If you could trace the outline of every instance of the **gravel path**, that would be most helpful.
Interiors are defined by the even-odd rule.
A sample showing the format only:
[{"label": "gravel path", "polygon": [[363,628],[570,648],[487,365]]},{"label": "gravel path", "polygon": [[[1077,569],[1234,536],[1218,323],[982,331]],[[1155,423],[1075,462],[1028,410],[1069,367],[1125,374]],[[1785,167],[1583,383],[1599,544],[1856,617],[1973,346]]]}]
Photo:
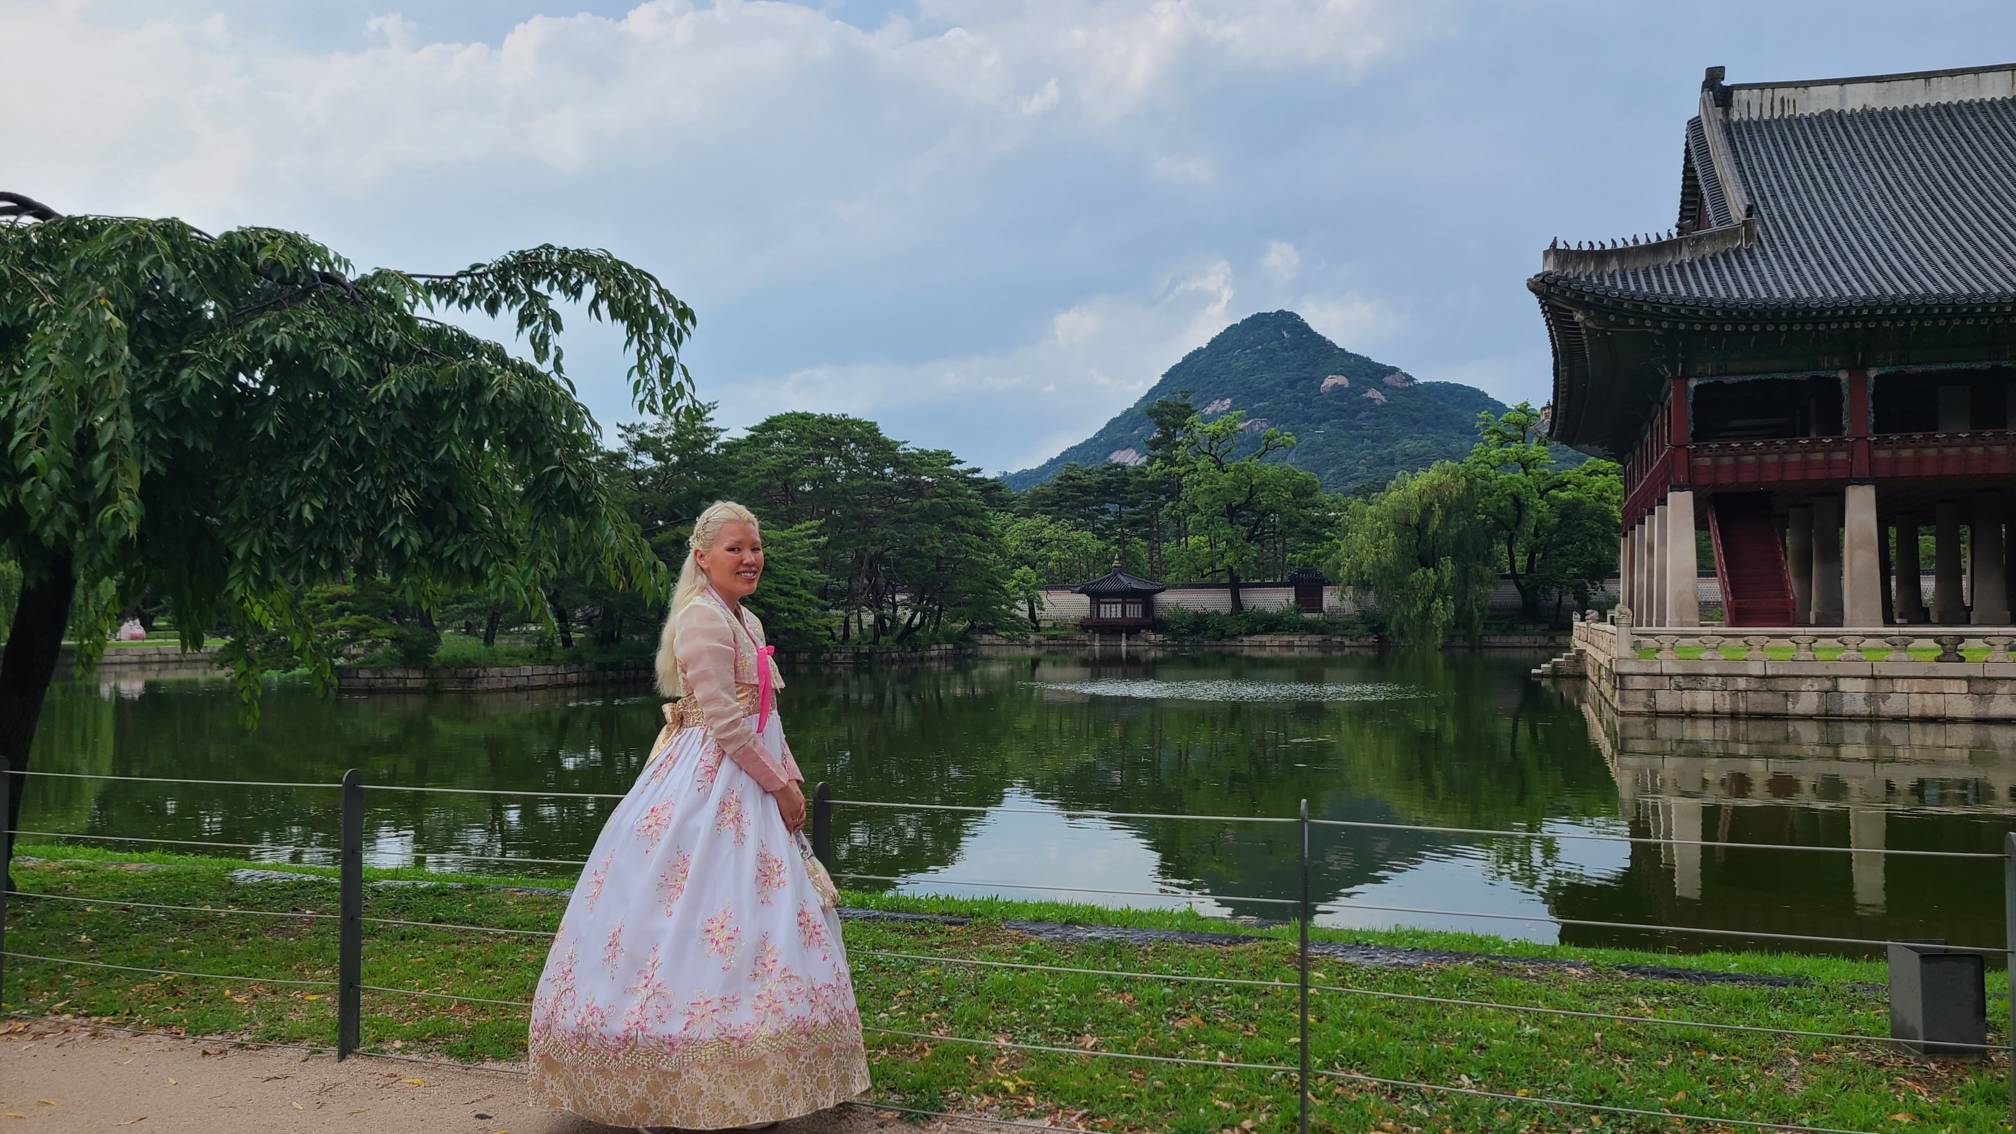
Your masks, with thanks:
[{"label": "gravel path", "polygon": [[[361,1131],[436,1134],[607,1134],[611,1129],[529,1104],[521,1074],[363,1057],[337,1062],[332,1056],[295,1050],[234,1047],[223,1041],[118,1032],[59,1021],[10,1021],[0,1026],[0,1134],[357,1134]],[[970,1134],[1002,1128],[975,1123],[913,1125],[859,1108],[845,1107],[775,1127],[771,1134]]]}]

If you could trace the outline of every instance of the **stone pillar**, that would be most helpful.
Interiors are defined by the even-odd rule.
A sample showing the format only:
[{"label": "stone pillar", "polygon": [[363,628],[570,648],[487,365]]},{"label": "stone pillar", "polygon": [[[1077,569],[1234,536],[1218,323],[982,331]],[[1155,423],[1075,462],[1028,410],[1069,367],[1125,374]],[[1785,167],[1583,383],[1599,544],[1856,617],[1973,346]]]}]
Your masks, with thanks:
[{"label": "stone pillar", "polygon": [[1890,526],[1879,518],[1876,537],[1876,544],[1879,562],[1878,585],[1881,602],[1881,624],[1885,626],[1895,625],[1897,621],[1894,604],[1894,580]]},{"label": "stone pillar", "polygon": [[1880,808],[1850,808],[1851,871],[1854,900],[1859,911],[1881,912],[1885,905],[1885,853],[1887,812]]},{"label": "stone pillar", "polygon": [[1703,802],[1693,798],[1674,798],[1664,804],[1668,812],[1666,838],[1692,841],[1692,843],[1669,843],[1672,852],[1676,897],[1698,901],[1702,895],[1702,847],[1697,844],[1702,838]]},{"label": "stone pillar", "polygon": [[1668,558],[1666,552],[1667,504],[1663,501],[1651,511],[1647,525],[1648,553],[1650,563],[1648,597],[1651,617],[1648,624],[1659,627],[1668,626],[1667,588]]},{"label": "stone pillar", "polygon": [[1971,623],[1978,625],[2007,626],[2010,622],[2002,523],[2002,505],[1999,492],[1977,493],[1974,500],[1973,524],[1970,529],[1970,587],[1972,599]]},{"label": "stone pillar", "polygon": [[1922,566],[1919,551],[1919,527],[1917,517],[1909,512],[1896,516],[1895,589],[1895,612],[1899,621],[1908,624],[1923,624],[1928,620],[1922,590]]},{"label": "stone pillar", "polygon": [[1786,536],[1788,567],[1794,602],[1794,625],[1811,625],[1813,511],[1810,505],[1794,505],[1788,509]]},{"label": "stone pillar", "polygon": [[1697,544],[1695,533],[1695,510],[1692,490],[1674,490],[1667,496],[1665,529],[1667,577],[1663,600],[1667,626],[1699,626]]},{"label": "stone pillar", "polygon": [[1635,609],[1636,600],[1632,584],[1635,565],[1635,547],[1634,543],[1635,525],[1622,531],[1619,542],[1619,588],[1618,605],[1628,609]]},{"label": "stone pillar", "polygon": [[1813,507],[1811,591],[1812,626],[1842,626],[1843,612],[1842,513],[1843,501],[1841,497],[1828,495],[1815,498]]},{"label": "stone pillar", "polygon": [[1650,512],[1641,517],[1635,528],[1636,551],[1635,556],[1635,582],[1636,604],[1634,608],[1634,619],[1638,625],[1656,625],[1651,581],[1652,577]]},{"label": "stone pillar", "polygon": [[1877,518],[1875,485],[1871,484],[1853,484],[1846,486],[1842,554],[1843,625],[1856,628],[1884,626],[1883,605],[1884,580],[1879,543],[1883,533]]},{"label": "stone pillar", "polygon": [[1935,507],[1935,584],[1932,622],[1942,625],[1963,624],[1967,619],[1962,593],[1962,575],[1960,529],[1960,506],[1956,501],[1941,501]]}]

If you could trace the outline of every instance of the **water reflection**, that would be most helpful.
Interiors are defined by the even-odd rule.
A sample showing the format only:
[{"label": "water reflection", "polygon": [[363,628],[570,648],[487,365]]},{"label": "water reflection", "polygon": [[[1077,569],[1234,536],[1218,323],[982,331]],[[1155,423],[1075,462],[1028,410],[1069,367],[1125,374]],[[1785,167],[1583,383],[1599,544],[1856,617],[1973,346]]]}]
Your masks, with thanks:
[{"label": "water reflection", "polygon": [[1133,832],[1105,818],[1072,816],[1022,791],[1013,789],[1004,794],[1000,807],[970,829],[954,860],[942,867],[910,874],[895,886],[903,894],[996,895],[1035,900],[1070,900],[1117,908],[1188,909],[1214,916],[1229,916],[1230,909],[1197,889],[1195,880],[1167,877],[1152,846]]},{"label": "water reflection", "polygon": [[[1292,818],[1305,797],[1316,817],[1364,822],[1670,837],[1860,849],[1834,854],[1470,836],[1366,827],[1319,827],[1313,832],[1314,891],[1327,924],[1460,928],[1546,940],[1698,945],[1703,941],[1579,926],[1368,911],[1365,905],[1846,936],[1941,936],[1970,944],[1999,942],[1998,864],[1881,856],[1886,847],[1998,852],[2016,804],[2016,727],[1613,718],[1526,677],[1531,658],[1330,656],[1298,658],[1206,656],[1116,659],[1000,658],[944,669],[796,675],[784,707],[794,749],[807,772],[849,799],[1032,809],[1046,814],[838,808],[834,826],[843,871],[903,877],[906,890],[949,888],[955,879],[1183,893],[1170,903],[1267,919],[1300,892],[1295,825],[1065,818],[1058,811],[1089,810]],[[557,691],[485,697],[319,697],[298,684],[269,688],[260,727],[245,731],[228,683],[150,678],[140,685],[69,682],[52,692],[36,759],[45,770],[328,783],[311,790],[33,779],[23,825],[36,829],[332,848],[338,780],[352,766],[370,783],[620,794],[640,771],[658,724],[655,699],[622,691]],[[466,796],[369,792],[369,861],[496,868],[450,855],[579,860],[612,803],[576,797]],[[571,874],[567,867],[530,865],[521,873]]]},{"label": "water reflection", "polygon": [[[1868,722],[1792,719],[1612,717],[1584,702],[1586,727],[1617,783],[1619,807],[1637,834],[1673,839],[1839,848],[1849,853],[1796,853],[1674,844],[1635,848],[1627,883],[1617,891],[1639,895],[1633,912],[1673,924],[1837,936],[1936,936],[1964,944],[1993,945],[2001,941],[2000,862],[1889,854],[1889,850],[1932,850],[1998,854],[2016,811],[2016,725],[1957,722]],[[1615,908],[1615,894],[1600,894],[1563,890],[1556,912],[1571,917],[1575,908]]]}]

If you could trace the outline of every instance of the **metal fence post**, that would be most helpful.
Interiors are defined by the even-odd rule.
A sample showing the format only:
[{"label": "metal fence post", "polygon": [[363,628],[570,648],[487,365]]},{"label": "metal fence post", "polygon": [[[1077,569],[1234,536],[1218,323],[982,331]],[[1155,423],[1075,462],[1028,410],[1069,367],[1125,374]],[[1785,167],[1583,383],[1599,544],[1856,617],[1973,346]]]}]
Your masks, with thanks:
[{"label": "metal fence post", "polygon": [[815,856],[830,873],[834,869],[831,826],[832,806],[830,785],[823,780],[814,787],[811,822],[812,830],[812,844]]},{"label": "metal fence post", "polygon": [[[2005,833],[2004,857],[2005,869],[2005,931],[2006,971],[2012,978],[2016,978],[2016,832]],[[2016,1044],[2016,986],[2011,986],[2007,1025],[2004,1036],[2004,1045]],[[2010,1065],[2011,1130],[2016,1132],[2016,1052],[2012,1052]]]},{"label": "metal fence post", "polygon": [[[0,833],[0,847],[11,850],[13,843],[12,827],[6,821],[9,814],[14,774],[6,764],[0,764],[0,827],[6,827],[5,831]],[[11,885],[11,854],[6,862],[0,862],[0,1004],[4,1004],[5,962],[6,891]]]},{"label": "metal fence post", "polygon": [[341,782],[339,969],[337,1057],[339,1061],[361,1047],[361,971],[363,894],[362,855],[364,794],[360,770],[348,769]]},{"label": "metal fence post", "polygon": [[1310,925],[1310,824],[1308,800],[1300,801],[1299,816],[1299,861],[1300,871],[1298,967],[1299,993],[1299,1133],[1308,1134],[1311,1104],[1310,1071],[1311,1062],[1309,1037],[1310,1023],[1309,1003],[1310,981],[1309,931]]}]

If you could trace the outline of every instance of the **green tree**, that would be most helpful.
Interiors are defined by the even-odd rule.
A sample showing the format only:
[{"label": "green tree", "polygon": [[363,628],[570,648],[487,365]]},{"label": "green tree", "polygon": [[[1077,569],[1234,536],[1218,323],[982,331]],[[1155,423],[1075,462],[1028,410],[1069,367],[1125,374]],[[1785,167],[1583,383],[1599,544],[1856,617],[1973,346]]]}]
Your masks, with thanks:
[{"label": "green tree", "polygon": [[995,508],[999,490],[945,451],[912,449],[888,438],[872,423],[845,416],[796,412],[776,415],[721,447],[722,460],[735,472],[734,491],[770,525],[818,524],[821,537],[817,572],[825,579],[824,606],[837,617],[839,640],[910,643],[919,637],[957,636],[1002,625],[1012,613],[1011,566],[1002,552]]},{"label": "green tree", "polygon": [[[451,588],[474,587],[538,610],[543,586],[566,567],[586,561],[632,589],[663,585],[661,566],[605,481],[592,420],[567,379],[559,340],[564,302],[623,329],[633,401],[648,414],[667,413],[690,399],[690,380],[678,359],[694,314],[652,275],[605,252],[538,246],[442,276],[383,269],[358,274],[338,254],[300,234],[255,227],[209,235],[179,220],[65,216],[28,198],[0,192],[0,545],[22,569],[22,588],[0,665],[0,751],[10,769],[23,769],[74,600],[87,595],[109,621],[123,605],[95,601],[158,589],[189,648],[216,626],[283,632],[326,686],[331,664],[298,600],[303,587],[348,578],[386,578],[420,610]],[[514,325],[525,356],[428,313],[479,312]],[[250,706],[261,662],[242,633],[228,653]],[[102,645],[106,625],[80,642],[87,655]]]},{"label": "green tree", "polygon": [[825,536],[820,521],[806,521],[795,525],[767,527],[764,532],[766,563],[760,590],[750,601],[761,613],[769,641],[785,651],[816,651],[830,644],[837,620],[821,596],[831,588],[832,580],[821,571]]},{"label": "green tree", "polygon": [[1149,466],[1109,463],[1095,466],[1069,465],[1048,481],[1031,488],[1016,501],[1016,510],[1089,532],[1122,558],[1124,566],[1160,578],[1165,572],[1165,512],[1176,496],[1173,478],[1150,471]]},{"label": "green tree", "polygon": [[1478,419],[1479,441],[1463,465],[1476,482],[1480,517],[1494,546],[1497,569],[1505,573],[1520,595],[1522,615],[1528,622],[1541,619],[1543,603],[1553,598],[1557,609],[1562,598],[1573,593],[1580,604],[1615,569],[1622,494],[1620,470],[1613,461],[1593,460],[1565,468],[1556,467],[1551,448],[1542,436],[1542,415],[1523,401],[1502,415],[1481,414]]},{"label": "green tree", "polygon": [[1388,635],[1402,645],[1436,647],[1453,635],[1474,641],[1480,638],[1494,580],[1490,535],[1480,520],[1476,479],[1461,465],[1443,461],[1419,473],[1398,475],[1386,490],[1369,500],[1353,499],[1346,506],[1342,534],[1331,571],[1386,622]]},{"label": "green tree", "polygon": [[1039,628],[1040,587],[1049,584],[1084,582],[1102,573],[1114,555],[1109,546],[1091,533],[1044,515],[1007,516],[1002,527],[1003,548],[1015,568],[1012,586],[1016,599],[1024,605],[1031,630]]},{"label": "green tree", "polygon": [[1229,585],[1232,611],[1244,610],[1240,584],[1265,567],[1284,568],[1290,536],[1308,531],[1324,497],[1317,476],[1268,458],[1294,446],[1293,437],[1271,427],[1260,431],[1257,445],[1251,444],[1243,413],[1232,412],[1205,423],[1194,414],[1151,468],[1172,475],[1179,487],[1171,508],[1180,550],[1171,563],[1189,577],[1223,577]]}]

